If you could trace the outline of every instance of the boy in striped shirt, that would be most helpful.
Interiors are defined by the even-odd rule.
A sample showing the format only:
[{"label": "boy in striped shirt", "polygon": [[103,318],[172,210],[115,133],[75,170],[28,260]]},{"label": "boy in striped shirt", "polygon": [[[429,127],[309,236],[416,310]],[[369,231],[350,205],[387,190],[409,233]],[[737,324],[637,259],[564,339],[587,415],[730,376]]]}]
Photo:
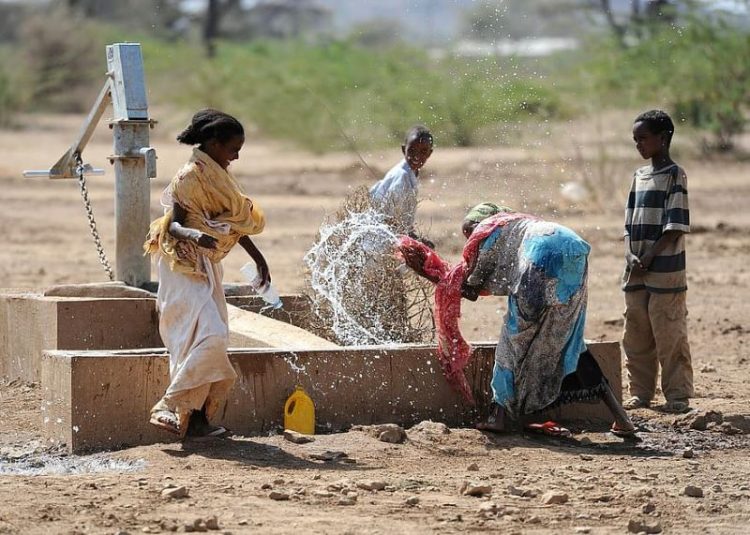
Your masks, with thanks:
[{"label": "boy in striped shirt", "polygon": [[652,164],[636,169],[627,203],[624,234],[626,265],[623,280],[626,308],[623,341],[631,397],[623,404],[626,409],[649,407],[655,394],[658,366],[661,365],[661,387],[667,402],[663,409],[672,412],[685,412],[689,407],[689,398],[693,396],[693,374],[687,332],[685,249],[685,234],[689,232],[688,190],[686,173],[670,158],[669,149],[674,127],[671,117],[663,111],[653,110],[639,115],[634,122],[633,135],[637,150],[644,159],[650,159]]}]

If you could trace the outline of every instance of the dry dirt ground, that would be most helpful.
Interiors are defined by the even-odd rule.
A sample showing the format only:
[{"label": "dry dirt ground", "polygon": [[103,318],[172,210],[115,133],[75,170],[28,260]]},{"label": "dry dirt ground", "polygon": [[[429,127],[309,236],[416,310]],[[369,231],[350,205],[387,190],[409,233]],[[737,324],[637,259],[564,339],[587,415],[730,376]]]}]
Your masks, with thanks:
[{"label": "dry dirt ground", "polygon": [[[225,533],[392,533],[491,531],[505,533],[622,533],[626,532],[703,533],[747,533],[750,511],[749,417],[750,247],[749,164],[733,159],[708,160],[692,156],[687,143],[676,148],[689,177],[693,232],[688,240],[690,332],[696,383],[695,411],[682,419],[654,410],[635,411],[641,441],[625,442],[604,433],[577,429],[573,439],[563,440],[520,435],[491,436],[469,429],[412,428],[403,444],[383,443],[365,430],[316,437],[315,442],[299,446],[276,436],[155,445],[81,458],[68,457],[44,444],[40,434],[39,385],[0,383],[0,533],[154,533],[218,528]],[[615,117],[607,137],[585,136],[586,124],[560,124],[525,133],[511,146],[477,149],[437,149],[422,178],[419,224],[448,258],[456,259],[461,248],[460,221],[467,206],[486,200],[502,202],[571,226],[593,244],[587,336],[592,339],[619,339],[624,301],[617,285],[622,264],[621,210],[633,168],[641,164],[628,142],[628,117]],[[80,117],[31,117],[23,129],[0,132],[0,245],[0,280],[5,288],[39,288],[58,283],[103,281],[105,276],[96,260],[75,181],[22,180],[21,169],[47,167],[56,160],[78,128]],[[268,226],[256,243],[267,255],[275,283],[284,292],[303,288],[303,256],[325,214],[334,211],[348,190],[373,180],[352,154],[311,155],[276,144],[250,139],[233,169],[250,194],[267,210]],[[172,141],[181,116],[156,127],[152,143],[158,150],[160,177],[152,182],[152,211],[158,215],[157,196],[189,152]],[[472,340],[496,337],[504,309],[502,299],[487,298],[464,307],[464,330]],[[90,179],[94,208],[107,250],[113,250],[112,172]],[[561,182],[585,178],[594,197],[575,207],[559,195]],[[99,130],[85,158],[97,166],[108,167],[109,130]],[[399,159],[398,149],[363,154],[378,175]],[[240,280],[238,269],[247,259],[237,250],[226,260],[226,281]],[[352,461],[320,461],[310,456],[328,450],[345,452]],[[185,486],[189,496],[177,499],[161,496],[166,486]],[[463,482],[487,486],[481,497],[460,494]],[[545,504],[543,497],[549,490],[567,495],[556,503]]]}]

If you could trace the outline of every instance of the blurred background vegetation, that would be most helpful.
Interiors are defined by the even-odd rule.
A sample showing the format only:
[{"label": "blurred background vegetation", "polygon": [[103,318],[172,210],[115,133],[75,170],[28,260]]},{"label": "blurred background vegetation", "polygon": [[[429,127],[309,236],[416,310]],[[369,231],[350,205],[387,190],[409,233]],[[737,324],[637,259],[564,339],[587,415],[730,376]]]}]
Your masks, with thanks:
[{"label": "blurred background vegetation", "polygon": [[20,126],[19,112],[86,112],[102,83],[105,43],[124,41],[143,43],[151,105],[185,114],[209,105],[237,114],[261,134],[319,152],[347,147],[375,147],[398,142],[407,126],[420,122],[431,126],[440,145],[468,146],[510,143],[519,130],[566,118],[595,114],[604,109],[666,108],[683,124],[697,130],[703,151],[730,151],[746,128],[750,101],[750,22],[748,1],[646,0],[365,0],[358,2],[333,0],[0,0],[0,127]]}]

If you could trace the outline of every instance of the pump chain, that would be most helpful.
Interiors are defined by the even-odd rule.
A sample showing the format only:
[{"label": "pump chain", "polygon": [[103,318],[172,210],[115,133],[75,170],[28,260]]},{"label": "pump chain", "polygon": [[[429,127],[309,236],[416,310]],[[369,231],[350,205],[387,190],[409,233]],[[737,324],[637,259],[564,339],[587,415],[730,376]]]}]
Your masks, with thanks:
[{"label": "pump chain", "polygon": [[84,175],[84,166],[80,153],[75,154],[76,168],[76,173],[90,229],[91,234],[95,244],[100,263],[104,268],[108,275],[110,281],[114,281],[114,274],[103,247],[94,216]]}]

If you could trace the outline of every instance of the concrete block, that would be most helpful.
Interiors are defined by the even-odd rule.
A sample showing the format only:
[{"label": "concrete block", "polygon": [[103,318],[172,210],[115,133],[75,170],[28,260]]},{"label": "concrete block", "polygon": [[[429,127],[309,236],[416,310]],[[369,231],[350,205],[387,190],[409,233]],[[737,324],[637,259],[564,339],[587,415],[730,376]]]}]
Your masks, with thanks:
[{"label": "concrete block", "polygon": [[[0,294],[0,376],[10,380],[19,379],[31,382],[40,381],[42,350],[74,350],[159,348],[163,346],[158,330],[158,315],[153,298],[114,298],[45,296],[38,294]],[[230,305],[230,345],[246,347],[285,347],[291,349],[323,349],[337,347],[334,343],[317,336],[297,326],[309,311],[309,301],[303,296],[284,296],[283,300],[288,310],[273,311],[274,318],[259,315],[249,311],[263,308],[258,298],[246,297],[237,303],[244,305],[244,310]],[[120,291],[117,285],[76,285],[62,290],[79,292],[92,290],[110,292]]]},{"label": "concrete block", "polygon": [[158,331],[158,323],[154,299],[69,298],[45,296],[37,294],[0,295],[0,375],[10,380],[19,379],[32,382],[40,381],[42,351],[49,349],[79,350],[96,349],[126,349],[163,346]]},{"label": "concrete block", "polygon": [[[494,345],[477,343],[472,361],[466,372],[478,404],[470,407],[445,383],[433,346],[351,347],[309,351],[288,351],[276,349],[230,349],[230,359],[240,376],[220,417],[221,421],[236,433],[244,435],[262,434],[277,428],[283,423],[283,404],[298,383],[306,389],[316,404],[317,424],[321,431],[335,431],[357,424],[397,423],[408,426],[425,419],[440,421],[452,426],[470,426],[485,416],[491,397],[489,385],[494,361]],[[166,352],[143,349],[139,351],[46,351],[43,360],[43,385],[44,427],[46,438],[66,444],[73,451],[97,450],[175,440],[172,436],[148,425],[149,409],[162,395],[168,385],[168,362]],[[615,386],[620,384],[620,357],[618,343],[592,343],[590,348]],[[608,411],[600,404],[579,406],[569,405],[559,410],[559,420],[580,419],[607,425],[611,423]]]},{"label": "concrete block", "polygon": [[[272,310],[264,310],[263,314],[267,317],[293,325],[311,332],[315,332],[314,323],[315,316],[312,307],[312,303],[308,296],[301,294],[286,294],[280,296],[284,308]],[[227,294],[226,298],[228,305],[232,305],[251,312],[258,313],[267,306],[261,297],[254,295],[240,295],[238,296]]]},{"label": "concrete block", "polygon": [[340,346],[299,327],[256,313],[228,304],[229,328],[230,332],[229,339],[229,345],[249,348],[260,347],[282,347],[286,349],[328,349]]}]

